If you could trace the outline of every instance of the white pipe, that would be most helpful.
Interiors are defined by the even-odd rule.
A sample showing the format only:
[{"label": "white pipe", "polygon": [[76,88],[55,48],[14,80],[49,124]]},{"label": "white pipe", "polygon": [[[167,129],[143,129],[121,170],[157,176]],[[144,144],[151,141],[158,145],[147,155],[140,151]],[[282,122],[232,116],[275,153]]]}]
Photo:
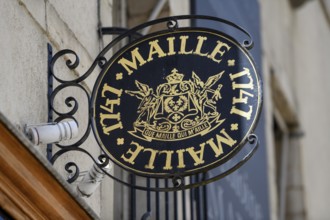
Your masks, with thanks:
[{"label": "white pipe", "polygon": [[[99,186],[103,179],[105,175],[105,173],[95,164],[93,164],[93,165],[89,171],[84,176],[82,180],[77,186],[77,191],[80,197],[90,197],[95,191]],[[110,172],[111,168],[110,163],[103,168],[106,172]]]},{"label": "white pipe", "polygon": [[78,125],[76,121],[72,120],[67,120],[69,121],[63,121],[63,122],[47,124],[35,125],[28,125],[26,129],[27,134],[31,141],[34,145],[47,144],[59,142],[64,140],[68,140],[78,136]]}]

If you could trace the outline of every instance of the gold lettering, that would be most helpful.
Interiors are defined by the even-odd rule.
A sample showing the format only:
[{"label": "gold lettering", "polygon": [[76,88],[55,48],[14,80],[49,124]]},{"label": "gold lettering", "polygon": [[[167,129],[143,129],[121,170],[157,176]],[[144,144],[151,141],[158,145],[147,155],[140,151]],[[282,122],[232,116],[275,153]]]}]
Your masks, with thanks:
[{"label": "gold lettering", "polygon": [[[254,95],[250,93],[245,91],[246,90],[240,89],[239,96],[238,98],[234,97],[233,98],[233,105],[237,103],[242,103],[247,104],[248,98],[247,96],[252,97],[254,97]],[[243,97],[243,95],[246,95],[246,97]]]},{"label": "gold lettering", "polygon": [[166,154],[166,159],[165,166],[162,168],[165,170],[171,170],[173,168],[171,164],[172,160],[172,155],[174,151],[170,151],[164,150],[165,151],[160,151],[159,154]]},{"label": "gold lettering", "polygon": [[250,82],[246,84],[238,84],[234,82],[232,83],[232,87],[234,90],[238,88],[239,89],[250,89],[252,90],[254,88],[252,78],[248,78],[250,79]]},{"label": "gold lettering", "polygon": [[158,152],[158,150],[155,150],[150,148],[146,148],[145,147],[144,152],[149,151],[150,153],[150,157],[148,165],[145,165],[145,168],[148,169],[154,169],[154,163],[156,156]]},{"label": "gold lettering", "polygon": [[208,59],[209,58],[218,63],[222,62],[221,61],[221,59],[216,59],[216,57],[219,53],[220,57],[222,57],[226,51],[224,50],[220,50],[223,48],[227,49],[227,52],[231,47],[227,46],[229,45],[220,41],[217,41],[217,44],[210,55],[208,55]]},{"label": "gold lettering", "polygon": [[201,145],[200,146],[201,149],[199,151],[195,151],[195,148],[193,147],[187,148],[186,151],[188,151],[191,156],[195,162],[194,165],[195,166],[202,164],[206,161],[203,160],[204,151],[204,147],[205,146]]},{"label": "gold lettering", "polygon": [[244,70],[238,73],[234,74],[229,74],[230,77],[232,81],[237,78],[240,77],[247,75],[248,79],[249,79],[249,83],[239,84],[238,84],[235,82],[232,83],[232,86],[233,90],[238,89],[252,89],[254,88],[253,84],[253,80],[251,76],[250,72],[248,68],[244,68]]},{"label": "gold lettering", "polygon": [[188,53],[186,50],[186,42],[189,37],[190,36],[180,36],[181,41],[181,45],[180,49],[179,54],[192,54],[193,50],[190,50]]},{"label": "gold lettering", "polygon": [[[110,113],[113,113],[113,110],[114,110],[114,105],[120,105],[120,99],[119,98],[114,100],[107,99],[106,102],[105,106],[102,105],[100,106],[104,110],[110,112]],[[106,108],[110,106],[110,108]],[[107,106],[107,107],[104,107]]]},{"label": "gold lettering", "polygon": [[[105,119],[117,119],[117,121],[120,121],[120,115],[121,117],[120,113],[114,114],[106,114],[100,113],[100,123],[103,127],[106,126],[103,122]],[[101,108],[103,107],[105,106],[101,106]]]},{"label": "gold lettering", "polygon": [[106,127],[103,127],[103,133],[107,135],[109,135],[111,131],[118,129],[123,129],[122,122],[118,122],[117,124]]},{"label": "gold lettering", "polygon": [[135,160],[138,155],[144,148],[137,143],[135,142],[131,142],[131,145],[135,145],[136,147],[136,148],[133,152],[131,147],[126,153],[131,155],[129,158],[126,158],[124,154],[121,157],[123,160],[129,163],[134,165],[135,164]]},{"label": "gold lettering", "polygon": [[248,68],[243,68],[244,70],[238,73],[234,74],[229,74],[230,78],[232,81],[237,78],[240,77],[241,77],[245,75],[249,75],[250,73]]},{"label": "gold lettering", "polygon": [[118,64],[120,64],[124,67],[128,74],[129,75],[130,75],[134,72],[131,69],[131,68],[135,70],[137,69],[137,61],[139,62],[139,66],[141,66],[145,64],[146,62],[141,55],[138,50],[140,49],[138,47],[131,51],[131,53],[132,61],[128,60],[125,58],[121,58],[118,62]]},{"label": "gold lettering", "polygon": [[160,41],[158,40],[153,40],[155,41],[150,41],[149,43],[150,47],[148,60],[147,61],[149,62],[153,60],[153,56],[154,54],[158,54],[158,58],[165,57],[166,55],[161,48],[158,43]]},{"label": "gold lettering", "polygon": [[176,53],[174,49],[174,43],[175,37],[168,37],[167,39],[169,47],[169,52],[166,54],[170,56],[171,55],[175,55]]},{"label": "gold lettering", "polygon": [[[108,114],[100,113],[100,124],[102,125],[104,134],[109,135],[111,131],[118,129],[122,129],[123,127],[121,122],[120,121],[120,113],[114,114]],[[100,108],[110,113],[113,113],[115,105],[120,105],[120,100],[119,98],[117,99],[106,99],[106,103],[105,106],[103,105],[100,106]],[[102,97],[105,97],[105,93],[108,92],[112,93],[120,97],[122,93],[122,89],[119,90],[115,88],[110,86],[105,83],[102,90]],[[104,120],[108,119],[114,119],[118,121],[118,123],[114,125],[108,126],[105,125],[104,122]]]},{"label": "gold lettering", "polygon": [[223,143],[231,147],[238,141],[232,139],[226,132],[225,129],[222,129],[220,132],[223,136],[217,134],[216,136],[217,144],[214,143],[214,139],[212,138],[207,141],[204,143],[200,144],[201,148],[202,146],[204,147],[206,143],[212,148],[215,153],[215,157],[219,157],[222,153],[223,155],[223,150],[222,143]]},{"label": "gold lettering", "polygon": [[120,97],[122,93],[122,89],[117,89],[108,85],[109,84],[105,83],[102,89],[102,97],[105,97],[105,92],[110,92],[117,95],[119,97]]},{"label": "gold lettering", "polygon": [[177,167],[180,168],[185,168],[184,159],[183,153],[186,151],[183,149],[179,149],[181,150],[176,150],[176,152],[178,155],[178,162],[179,162]]},{"label": "gold lettering", "polygon": [[198,41],[195,51],[194,50],[194,54],[196,54],[202,56],[206,56],[209,54],[207,53],[202,53],[201,50],[203,44],[206,39],[207,41],[207,37],[199,36],[197,37]]},{"label": "gold lettering", "polygon": [[230,114],[237,114],[243,117],[244,117],[248,120],[250,120],[252,112],[252,107],[253,106],[249,105],[249,111],[247,112],[244,111],[236,108],[236,106],[233,106],[231,110]]}]

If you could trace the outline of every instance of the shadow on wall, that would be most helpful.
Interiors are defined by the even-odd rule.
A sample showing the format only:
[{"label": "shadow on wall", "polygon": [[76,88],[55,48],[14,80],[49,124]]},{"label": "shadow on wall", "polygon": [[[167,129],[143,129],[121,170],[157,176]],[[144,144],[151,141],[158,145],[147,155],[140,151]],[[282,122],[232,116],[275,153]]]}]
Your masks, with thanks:
[{"label": "shadow on wall", "polygon": [[293,8],[296,8],[301,6],[305,3],[311,0],[289,0],[290,3]]}]

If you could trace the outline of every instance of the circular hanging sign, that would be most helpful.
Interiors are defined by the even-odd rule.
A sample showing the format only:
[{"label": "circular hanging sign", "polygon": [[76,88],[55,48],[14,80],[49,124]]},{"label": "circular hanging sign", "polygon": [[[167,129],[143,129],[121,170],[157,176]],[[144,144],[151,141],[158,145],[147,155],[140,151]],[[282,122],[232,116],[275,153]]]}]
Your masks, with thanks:
[{"label": "circular hanging sign", "polygon": [[128,45],[115,54],[111,60],[106,64],[93,89],[92,102],[92,120],[93,130],[98,143],[106,154],[119,166],[139,175],[157,177],[177,175],[183,176],[208,170],[223,163],[235,155],[246,142],[248,135],[254,130],[261,108],[261,91],[260,80],[252,60],[248,52],[232,38],[222,33],[207,29],[192,28],[151,34]]}]

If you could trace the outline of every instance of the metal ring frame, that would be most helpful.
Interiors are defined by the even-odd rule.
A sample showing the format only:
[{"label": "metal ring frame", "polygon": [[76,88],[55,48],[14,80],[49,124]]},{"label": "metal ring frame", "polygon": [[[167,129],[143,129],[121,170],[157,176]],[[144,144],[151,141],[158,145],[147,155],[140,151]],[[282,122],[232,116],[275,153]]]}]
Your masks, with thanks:
[{"label": "metal ring frame", "polygon": [[[66,60],[66,66],[71,70],[75,70],[78,66],[80,61],[78,56],[74,51],[67,49],[57,52],[52,58],[49,65],[49,70],[50,74],[58,83],[58,85],[49,96],[50,113],[57,116],[54,121],[57,122],[68,119],[73,119],[77,121],[75,117],[79,107],[77,99],[70,95],[64,99],[64,103],[70,110],[63,112],[56,110],[54,102],[56,96],[63,90],[70,87],[74,87],[83,91],[86,97],[89,111],[88,118],[88,124],[84,133],[80,139],[74,143],[69,145],[55,144],[60,149],[48,159],[53,164],[64,154],[71,152],[81,152],[89,156],[92,161],[109,177],[118,182],[129,187],[136,189],[149,191],[166,192],[187,189],[202,186],[222,178],[235,171],[248,161],[256,151],[259,145],[258,138],[255,134],[250,134],[247,139],[248,143],[252,147],[249,153],[232,167],[222,173],[194,182],[185,183],[183,176],[172,176],[172,185],[167,184],[168,177],[164,187],[151,187],[150,184],[150,178],[146,178],[147,182],[146,186],[132,184],[109,173],[103,168],[111,161],[104,153],[95,159],[92,154],[82,147],[83,144],[89,136],[92,127],[91,122],[91,94],[81,83],[91,75],[97,66],[102,69],[108,60],[105,57],[113,47],[127,38],[131,40],[137,39],[143,36],[138,32],[145,28],[154,25],[164,23],[168,31],[175,31],[179,29],[179,21],[184,20],[196,21],[197,20],[205,20],[227,25],[236,29],[246,35],[248,39],[242,41],[241,46],[249,51],[253,46],[253,41],[249,33],[241,27],[229,21],[216,17],[196,15],[183,15],[158,19],[140,25],[126,31],[122,29],[115,28],[114,34],[121,34],[110,42],[98,55],[88,70],[84,74],[73,80],[66,80],[62,79],[56,75],[54,67],[59,58],[69,55],[74,55],[74,61]],[[68,182],[72,183],[78,179],[80,171],[79,166],[74,162],[65,163],[65,169],[69,175]],[[111,29],[107,28],[101,28],[100,34],[108,34]]]}]

